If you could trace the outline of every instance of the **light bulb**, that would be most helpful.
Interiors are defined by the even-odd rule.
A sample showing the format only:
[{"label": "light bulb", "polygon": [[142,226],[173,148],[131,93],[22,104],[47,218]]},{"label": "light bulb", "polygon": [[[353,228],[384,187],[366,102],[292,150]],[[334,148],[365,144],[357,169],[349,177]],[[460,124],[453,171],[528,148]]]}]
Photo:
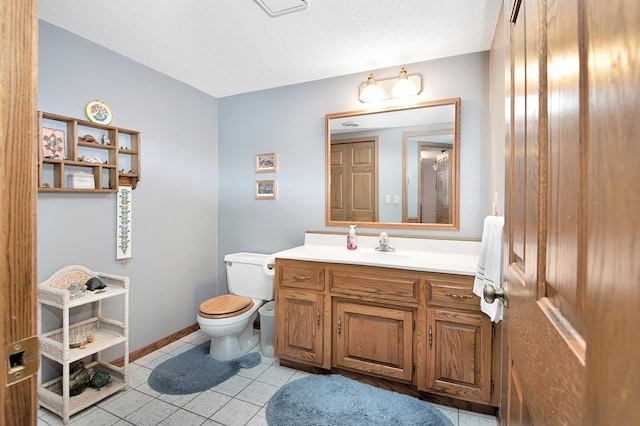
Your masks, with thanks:
[{"label": "light bulb", "polygon": [[417,93],[412,82],[408,78],[405,68],[402,68],[397,82],[394,85],[391,92],[391,95],[396,98],[412,96]]},{"label": "light bulb", "polygon": [[381,100],[385,98],[384,92],[376,83],[373,74],[370,74],[368,78],[366,86],[361,90],[360,95],[360,100],[363,102],[373,102]]}]

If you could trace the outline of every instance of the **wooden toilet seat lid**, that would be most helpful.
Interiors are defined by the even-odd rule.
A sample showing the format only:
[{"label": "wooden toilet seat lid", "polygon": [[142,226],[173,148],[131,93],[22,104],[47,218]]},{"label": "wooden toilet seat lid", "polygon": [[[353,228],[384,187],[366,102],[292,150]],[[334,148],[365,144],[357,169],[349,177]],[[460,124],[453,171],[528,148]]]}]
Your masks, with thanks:
[{"label": "wooden toilet seat lid", "polygon": [[254,304],[252,299],[248,297],[227,294],[208,299],[202,303],[199,308],[199,315],[204,318],[225,318],[239,315],[251,309]]}]

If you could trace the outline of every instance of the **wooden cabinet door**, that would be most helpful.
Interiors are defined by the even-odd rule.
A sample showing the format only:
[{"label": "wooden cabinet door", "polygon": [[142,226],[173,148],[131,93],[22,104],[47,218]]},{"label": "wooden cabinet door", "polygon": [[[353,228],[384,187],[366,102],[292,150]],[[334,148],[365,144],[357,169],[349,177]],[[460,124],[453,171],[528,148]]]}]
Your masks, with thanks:
[{"label": "wooden cabinet door", "polygon": [[276,356],[317,366],[328,368],[329,360],[324,358],[324,322],[323,293],[300,290],[280,289],[277,296],[275,331],[276,341]]},{"label": "wooden cabinet door", "polygon": [[427,378],[426,383],[427,389],[465,399],[471,399],[488,403],[491,395],[491,350],[492,330],[490,318],[481,313],[466,313],[437,309],[427,309],[427,348],[418,348],[427,351]]},{"label": "wooden cabinet door", "polygon": [[334,357],[333,366],[357,370],[376,375],[402,380],[411,381],[413,374],[413,314],[410,308],[396,308],[365,305],[347,301],[337,300],[334,303],[333,336]]}]

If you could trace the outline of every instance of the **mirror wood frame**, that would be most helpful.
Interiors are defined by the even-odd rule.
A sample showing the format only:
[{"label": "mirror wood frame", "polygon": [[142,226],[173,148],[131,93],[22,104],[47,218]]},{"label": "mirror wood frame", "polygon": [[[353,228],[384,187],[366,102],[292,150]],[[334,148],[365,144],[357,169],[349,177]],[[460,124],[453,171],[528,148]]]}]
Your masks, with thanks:
[{"label": "mirror wood frame", "polygon": [[[459,198],[460,190],[459,162],[460,156],[460,98],[450,98],[452,99],[437,100],[419,103],[408,106],[394,106],[368,110],[358,110],[326,114],[325,119],[325,221],[326,227],[348,227],[348,225],[356,225],[362,228],[379,228],[421,230],[459,230],[460,215],[459,210],[460,202]],[[331,220],[331,119],[377,114],[386,112],[411,110],[452,104],[454,108],[453,129],[453,149],[450,173],[451,173],[451,223],[413,223],[391,222],[368,222]],[[403,191],[406,183],[402,181]],[[402,140],[398,143],[404,144]],[[403,171],[406,166],[403,164]],[[403,163],[405,159],[403,154]]]}]

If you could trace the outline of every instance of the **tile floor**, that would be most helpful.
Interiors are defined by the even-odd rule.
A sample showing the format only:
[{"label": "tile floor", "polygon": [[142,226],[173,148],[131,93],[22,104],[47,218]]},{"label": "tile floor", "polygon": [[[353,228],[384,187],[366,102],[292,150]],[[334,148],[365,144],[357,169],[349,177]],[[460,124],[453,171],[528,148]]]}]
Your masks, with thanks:
[{"label": "tile floor", "polygon": [[[261,364],[251,369],[241,369],[237,375],[219,385],[201,393],[180,396],[161,394],[151,389],[147,384],[147,380],[153,368],[166,360],[207,340],[206,335],[199,330],[182,339],[164,347],[130,364],[130,386],[128,391],[117,393],[88,409],[73,416],[69,424],[76,426],[123,426],[127,425],[144,426],[161,425],[193,426],[234,425],[267,426],[265,411],[269,399],[279,388],[288,382],[309,375],[302,372],[279,366],[276,358],[267,358],[263,356]],[[436,405],[456,426],[496,426],[497,422],[495,417],[442,406]],[[45,409],[39,408],[37,426],[55,426],[62,425],[61,418]]]}]

